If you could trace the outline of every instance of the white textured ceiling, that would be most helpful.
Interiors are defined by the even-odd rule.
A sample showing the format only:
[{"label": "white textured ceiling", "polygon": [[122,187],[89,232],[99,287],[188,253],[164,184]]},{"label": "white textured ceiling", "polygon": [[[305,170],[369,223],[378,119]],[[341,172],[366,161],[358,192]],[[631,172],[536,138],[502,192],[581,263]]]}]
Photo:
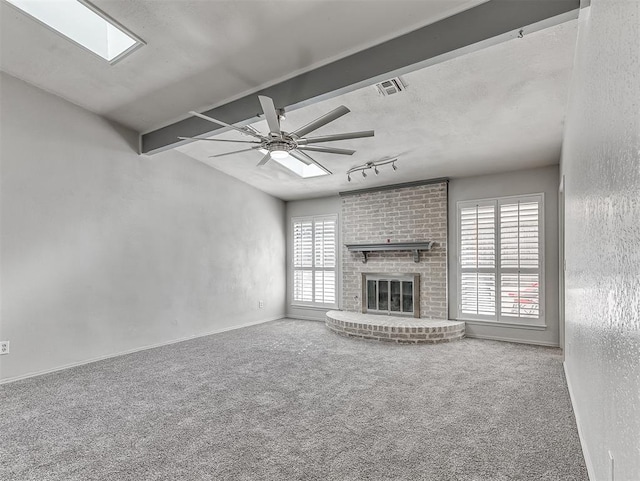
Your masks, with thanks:
[{"label": "white textured ceiling", "polygon": [[[291,174],[273,161],[259,168],[255,166],[262,156],[258,151],[212,159],[208,156],[242,148],[246,145],[200,141],[177,147],[184,153],[271,194],[286,200],[325,196],[342,191],[433,178],[478,175],[558,164],[577,30],[577,21],[571,21],[444,62],[403,76],[408,84],[407,91],[388,97],[381,97],[373,86],[364,88],[288,113],[282,125],[283,130],[292,131],[343,103],[352,112],[314,132],[319,135],[374,129],[376,137],[321,144],[358,150],[352,157],[320,153],[308,153],[333,172],[332,176],[302,179]],[[346,172],[349,168],[367,162],[397,156],[397,172],[386,166],[376,178],[371,171],[366,179],[359,175],[352,176],[352,182],[347,181]],[[216,138],[247,140],[240,133],[227,132]],[[252,124],[263,133],[268,131],[265,121]]]},{"label": "white textured ceiling", "polygon": [[0,0],[0,69],[110,119],[141,132],[148,131],[186,116],[189,110],[205,110],[313,68],[431,23],[487,0],[195,0],[91,0],[94,4],[143,39],[148,44],[113,66],[90,54]]},{"label": "white textured ceiling", "polygon": [[[148,44],[112,67],[59,36],[0,0],[0,69],[128,127],[145,132],[187,116],[188,110],[206,110],[313,68],[439,20],[486,0],[200,0],[93,0],[96,5],[145,40]],[[405,93],[381,98],[372,86],[289,112],[282,128],[291,131],[343,103],[353,112],[316,131],[315,135],[374,129],[376,137],[325,144],[358,150],[352,157],[317,153],[312,156],[335,173],[331,176],[302,180],[272,162],[260,169],[255,166],[261,156],[255,152],[211,160],[208,156],[232,149],[234,144],[197,142],[177,147],[184,153],[284,200],[330,195],[340,191],[432,178],[487,174],[554,164],[558,161],[578,22],[570,21],[404,75],[409,86]],[[348,168],[369,161],[398,156],[398,172],[384,167],[378,177],[355,176],[349,184],[345,174]],[[238,138],[237,134],[229,131],[223,138]],[[259,123],[254,125],[264,133],[267,126]]]}]

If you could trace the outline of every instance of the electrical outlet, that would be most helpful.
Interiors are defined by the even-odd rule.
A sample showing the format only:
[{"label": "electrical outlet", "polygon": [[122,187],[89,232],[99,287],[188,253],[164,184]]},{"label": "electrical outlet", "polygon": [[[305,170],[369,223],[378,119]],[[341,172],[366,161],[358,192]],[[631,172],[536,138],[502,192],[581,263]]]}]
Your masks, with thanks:
[{"label": "electrical outlet", "polygon": [[0,341],[0,355],[9,354],[10,350],[9,349],[9,341]]},{"label": "electrical outlet", "polygon": [[259,300],[259,307],[260,309],[264,308],[264,302],[263,300]]}]

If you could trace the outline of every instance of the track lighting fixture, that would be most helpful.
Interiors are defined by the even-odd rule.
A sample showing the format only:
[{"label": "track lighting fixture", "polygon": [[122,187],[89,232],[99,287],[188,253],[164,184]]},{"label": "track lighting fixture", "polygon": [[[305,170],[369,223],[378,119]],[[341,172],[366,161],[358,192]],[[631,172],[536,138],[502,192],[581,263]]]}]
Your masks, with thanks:
[{"label": "track lighting fixture", "polygon": [[366,171],[373,169],[376,176],[380,174],[380,171],[378,167],[390,164],[395,172],[397,169],[395,162],[399,159],[395,158],[392,159],[385,159],[377,161],[371,161],[361,165],[352,168],[347,171],[347,178],[348,182],[351,182],[351,174],[355,172],[361,171],[363,178],[367,177]]}]

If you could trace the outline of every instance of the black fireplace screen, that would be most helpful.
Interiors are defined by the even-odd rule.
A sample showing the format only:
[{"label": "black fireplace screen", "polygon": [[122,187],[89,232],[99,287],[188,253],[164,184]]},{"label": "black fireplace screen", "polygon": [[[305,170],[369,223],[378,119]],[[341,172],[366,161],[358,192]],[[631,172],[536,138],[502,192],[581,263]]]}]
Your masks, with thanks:
[{"label": "black fireplace screen", "polygon": [[416,290],[414,284],[417,280],[411,275],[394,278],[387,276],[382,277],[367,275],[363,275],[363,282],[366,282],[365,297],[363,307],[363,312],[382,313],[389,314],[393,313],[404,314],[415,314],[415,295]]}]

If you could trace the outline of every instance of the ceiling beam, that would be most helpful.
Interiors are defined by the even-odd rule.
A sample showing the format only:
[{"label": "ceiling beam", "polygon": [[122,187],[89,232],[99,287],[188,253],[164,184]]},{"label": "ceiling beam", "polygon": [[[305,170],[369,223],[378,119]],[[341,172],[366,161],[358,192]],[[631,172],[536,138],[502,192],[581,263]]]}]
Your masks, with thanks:
[{"label": "ceiling beam", "polygon": [[[581,0],[491,0],[475,7],[315,69],[238,99],[204,112],[208,116],[233,124],[248,123],[257,119],[257,114],[262,111],[256,95],[264,95],[273,98],[276,107],[290,111],[318,101],[338,95],[474,51],[577,18]],[[179,140],[178,136],[191,137],[206,135],[225,129],[197,117],[191,117],[141,135],[141,153],[152,154],[189,142]]]}]

